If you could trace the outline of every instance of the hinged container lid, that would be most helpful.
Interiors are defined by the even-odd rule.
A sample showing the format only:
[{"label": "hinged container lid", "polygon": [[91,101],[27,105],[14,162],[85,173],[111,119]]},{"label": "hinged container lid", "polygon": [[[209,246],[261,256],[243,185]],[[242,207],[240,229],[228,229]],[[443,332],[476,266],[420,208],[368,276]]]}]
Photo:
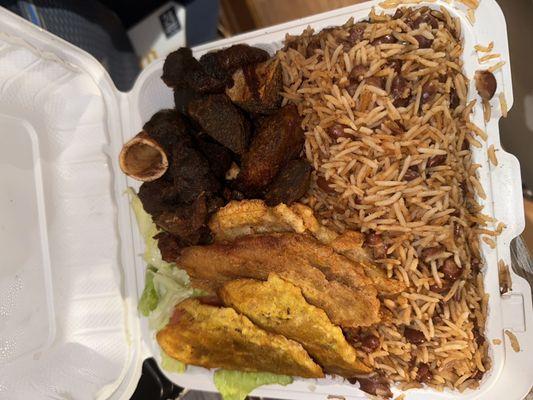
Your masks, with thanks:
[{"label": "hinged container lid", "polygon": [[109,151],[112,140],[121,141],[120,105],[126,98],[117,91],[102,66],[83,51],[0,8],[0,260],[0,399],[128,399],[138,383],[142,358],[134,274],[122,267],[133,264],[130,224],[125,224],[117,210],[114,170],[115,156]]}]

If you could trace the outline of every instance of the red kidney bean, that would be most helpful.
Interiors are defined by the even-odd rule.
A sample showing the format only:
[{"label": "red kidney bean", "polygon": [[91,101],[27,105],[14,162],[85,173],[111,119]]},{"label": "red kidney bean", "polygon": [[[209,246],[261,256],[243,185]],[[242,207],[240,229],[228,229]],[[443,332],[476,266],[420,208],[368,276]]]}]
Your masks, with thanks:
[{"label": "red kidney bean", "polygon": [[448,279],[453,282],[457,280],[461,275],[462,271],[453,260],[453,258],[449,257],[451,258],[446,259],[443,264],[440,270],[444,275],[445,278]]},{"label": "red kidney bean", "polygon": [[438,166],[444,164],[445,160],[446,162],[446,155],[439,154],[430,158],[429,159],[426,165],[428,169],[429,168],[430,168]]},{"label": "red kidney bean", "polygon": [[421,100],[421,104],[428,103],[435,94],[437,90],[434,84],[429,82],[428,82],[423,85],[422,89]]},{"label": "red kidney bean", "polygon": [[426,383],[431,380],[432,376],[429,365],[425,363],[421,363],[419,364],[418,365],[418,369],[416,379],[417,381],[422,383]]},{"label": "red kidney bean", "polygon": [[424,334],[420,331],[409,327],[405,327],[404,330],[404,336],[409,343],[417,345],[424,343],[426,340]]},{"label": "red kidney bean", "polygon": [[318,187],[321,189],[325,192],[330,193],[334,193],[335,191],[334,189],[329,186],[329,182],[322,176],[318,176],[316,182]]},{"label": "red kidney bean", "polygon": [[389,34],[382,36],[375,39],[371,42],[371,45],[376,46],[376,45],[385,44],[395,43],[397,41],[395,37],[392,35]]},{"label": "red kidney bean", "polygon": [[419,48],[429,48],[432,46],[433,40],[431,39],[429,39],[422,35],[415,35],[414,37],[417,41],[419,45]]},{"label": "red kidney bean", "polygon": [[379,338],[373,335],[366,335],[361,339],[362,349],[364,351],[368,353],[370,353],[378,349],[380,345],[380,343]]},{"label": "red kidney bean", "polygon": [[350,72],[349,77],[350,81],[353,82],[360,82],[363,80],[364,76],[368,71],[368,67],[361,64],[359,64],[354,66]]},{"label": "red kidney bean", "polygon": [[497,87],[497,82],[494,76],[490,71],[486,70],[478,70],[475,74],[475,83],[477,91],[481,98],[485,100],[489,100],[493,97]]},{"label": "red kidney bean", "polygon": [[374,76],[373,76],[366,78],[365,81],[366,84],[374,86],[379,88],[383,88],[383,79],[380,77]]},{"label": "red kidney bean", "polygon": [[453,88],[451,88],[450,93],[450,108],[454,110],[457,108],[460,103],[460,100],[455,89]]},{"label": "red kidney bean", "polygon": [[408,83],[406,79],[399,75],[396,75],[393,79],[391,85],[391,95],[394,100],[404,97],[405,93],[408,88]]},{"label": "red kidney bean", "polygon": [[423,249],[421,253],[421,257],[423,261],[427,261],[428,259],[445,250],[445,246],[433,246],[435,247],[431,247]]},{"label": "red kidney bean", "polygon": [[409,167],[404,175],[403,180],[410,181],[411,181],[419,177],[420,175],[417,168],[415,167]]},{"label": "red kidney bean", "polygon": [[327,132],[329,136],[335,139],[343,137],[346,138],[350,138],[350,135],[344,132],[344,126],[339,124],[334,124],[336,125],[330,126],[327,130]]}]

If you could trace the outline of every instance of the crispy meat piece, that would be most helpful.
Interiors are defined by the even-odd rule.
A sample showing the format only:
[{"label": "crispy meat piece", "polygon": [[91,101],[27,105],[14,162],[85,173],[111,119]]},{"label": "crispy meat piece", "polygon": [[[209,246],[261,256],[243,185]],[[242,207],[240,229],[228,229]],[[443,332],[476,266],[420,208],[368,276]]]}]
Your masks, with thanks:
[{"label": "crispy meat piece", "polygon": [[208,161],[211,169],[218,179],[224,179],[227,171],[229,170],[232,164],[233,158],[231,151],[227,149],[227,148],[216,142],[206,135],[202,135],[195,138],[196,146]]},{"label": "crispy meat piece", "polygon": [[179,191],[179,197],[182,202],[187,204],[192,202],[200,196],[204,192],[209,195],[220,190],[220,184],[212,172],[208,162],[199,151],[194,148],[191,141],[180,143],[173,148],[172,156],[173,162],[170,171],[174,184]]},{"label": "crispy meat piece", "polygon": [[210,169],[207,161],[193,146],[192,140],[187,131],[187,126],[178,112],[165,110],[155,114],[144,127],[147,133],[153,137],[169,152],[168,157],[170,161],[167,173],[162,177],[154,181],[143,183],[139,190],[139,197],[145,210],[151,214],[157,226],[170,233],[177,236],[184,246],[198,243],[205,234],[207,214],[206,200],[219,190],[220,185]]},{"label": "crispy meat piece", "polygon": [[[162,179],[153,182],[145,183],[140,187],[138,195],[146,212],[152,215],[154,222],[158,227],[171,234],[176,236],[176,243],[170,246],[178,248],[203,242],[206,234],[206,230],[209,231],[206,225],[208,213],[208,208],[207,195],[202,192],[193,202],[188,204],[180,201],[182,192],[178,190],[172,182]],[[168,245],[161,245],[165,247]]]},{"label": "crispy meat piece", "polygon": [[360,266],[371,280],[380,294],[396,294],[405,289],[405,284],[399,280],[388,278],[385,272],[378,266],[372,263],[363,245],[364,237],[361,233],[347,230],[343,234],[339,234],[320,224],[315,218],[312,210],[308,207],[299,203],[294,203],[291,207],[281,204],[275,207],[269,207],[261,200],[231,201],[211,217],[209,225],[216,241],[232,240],[239,237],[256,233],[288,232],[309,233],[322,243],[331,247],[338,253],[342,254]]},{"label": "crispy meat piece", "polygon": [[177,110],[183,114],[187,114],[187,109],[189,102],[199,95],[191,89],[187,87],[188,88],[174,88],[173,92],[174,94],[174,102],[176,110]]},{"label": "crispy meat piece", "polygon": [[302,149],[304,141],[304,135],[301,126],[301,118],[295,105],[286,105],[277,113],[263,119],[259,129],[252,141],[249,151],[244,154],[242,161],[242,168],[237,180],[237,185],[240,190],[249,195],[257,194],[268,185],[288,161],[297,157]]},{"label": "crispy meat piece", "polygon": [[166,232],[160,232],[153,238],[157,240],[158,247],[160,250],[163,260],[169,262],[175,262],[179,255],[181,248],[187,246],[176,236]]},{"label": "crispy meat piece", "polygon": [[304,160],[292,160],[281,171],[270,185],[264,197],[265,201],[268,206],[274,206],[283,203],[289,205],[298,200],[306,194],[310,186],[311,172],[312,168],[308,162]]},{"label": "crispy meat piece", "polygon": [[376,296],[377,292],[371,282],[357,265],[345,257],[334,252],[330,247],[322,245],[317,241],[309,236],[291,233],[245,236],[228,243],[217,243],[207,246],[195,246],[183,249],[178,262],[190,275],[194,286],[212,291],[216,291],[228,281],[238,278],[248,278],[266,280],[270,273],[276,273],[282,278],[301,288],[306,299],[312,304],[323,309],[334,323],[346,327],[367,326],[379,321],[379,302]]},{"label": "crispy meat piece", "polygon": [[144,124],[143,129],[146,133],[162,147],[169,158],[171,163],[172,149],[177,143],[189,140],[187,123],[179,112],[175,110],[161,110],[154,114],[149,121]]},{"label": "crispy meat piece", "polygon": [[202,129],[206,133],[218,142],[237,154],[243,154],[247,149],[250,133],[250,124],[244,115],[230,100],[226,95],[221,94],[217,95],[209,95],[193,99],[188,106],[188,114]]},{"label": "crispy meat piece", "polygon": [[[140,195],[146,210],[152,215],[158,212],[144,202],[155,203],[170,203],[175,204],[179,202],[188,203],[192,202],[203,192],[210,193],[218,191],[219,183],[212,175],[207,160],[194,148],[192,140],[188,133],[190,129],[179,112],[175,110],[162,110],[153,115],[143,128],[148,134],[152,138],[162,146],[169,160],[168,172],[163,178],[141,186],[144,196]],[[154,198],[159,195],[160,199]]]},{"label": "crispy meat piece", "polygon": [[144,182],[139,189],[138,195],[143,205],[144,210],[155,218],[167,209],[171,205],[175,205],[179,203],[179,189],[175,186],[171,180],[161,178],[151,182]]},{"label": "crispy meat piece", "polygon": [[279,60],[276,59],[255,65],[248,65],[237,70],[232,76],[233,86],[226,89],[226,93],[234,103],[250,113],[265,114],[269,114],[274,112],[280,107],[281,101],[281,91],[283,87],[282,70]]},{"label": "crispy meat piece", "polygon": [[169,168],[170,170],[173,164],[172,153],[173,148],[180,143],[190,141],[187,123],[183,118],[180,113],[175,110],[162,110],[155,113],[149,121],[144,124],[143,131],[162,148],[168,160]]},{"label": "crispy meat piece", "polygon": [[370,368],[358,360],[354,348],[350,346],[344,337],[341,329],[331,323],[324,311],[307,303],[299,288],[272,273],[266,282],[247,279],[236,280],[226,283],[219,293],[223,302],[246,316],[257,325],[267,331],[282,335],[300,343],[323,368],[326,373],[350,377],[360,374],[372,372]]},{"label": "crispy meat piece", "polygon": [[213,52],[206,53],[200,58],[199,63],[209,75],[223,82],[227,85],[231,85],[231,76],[236,70],[247,65],[260,63],[269,59],[269,54],[264,50],[244,44],[238,44],[227,48]]},{"label": "crispy meat piece", "polygon": [[154,217],[154,222],[165,231],[177,236],[187,245],[198,243],[202,233],[200,229],[205,225],[207,214],[206,196],[203,192],[193,203],[186,205],[180,205],[173,207],[169,207],[156,217]]},{"label": "crispy meat piece", "polygon": [[174,88],[189,88],[196,92],[203,93],[213,93],[222,92],[225,86],[224,82],[206,73],[201,65],[193,56],[190,48],[183,47],[169,54],[165,60],[163,67],[162,79],[167,86]]},{"label": "crispy meat piece", "polygon": [[184,363],[209,368],[224,368],[232,370],[269,372],[309,378],[316,378],[323,377],[323,373],[320,367],[309,356],[301,345],[280,335],[268,333],[254,325],[247,317],[237,314],[232,308],[223,308],[202,304],[196,299],[188,299],[178,304],[169,324],[156,334],[157,340],[162,349],[170,356]]}]

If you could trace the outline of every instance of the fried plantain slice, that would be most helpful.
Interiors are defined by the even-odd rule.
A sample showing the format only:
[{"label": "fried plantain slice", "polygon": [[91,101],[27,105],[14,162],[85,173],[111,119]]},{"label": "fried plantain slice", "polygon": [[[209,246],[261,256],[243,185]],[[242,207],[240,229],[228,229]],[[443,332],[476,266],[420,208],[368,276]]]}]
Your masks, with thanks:
[{"label": "fried plantain slice", "polygon": [[335,324],[346,327],[368,326],[379,321],[379,302],[376,291],[371,281],[358,266],[347,258],[334,252],[332,248],[322,244],[310,236],[294,233],[275,233],[260,235],[250,235],[238,238],[231,242],[217,243],[205,246],[192,246],[184,249],[177,261],[178,265],[188,272],[194,285],[213,292],[219,289],[228,281],[240,278],[248,278],[266,280],[270,273],[275,273],[301,288],[305,298],[312,304],[323,309]]},{"label": "fried plantain slice", "polygon": [[272,273],[266,282],[247,279],[234,280],[226,283],[219,293],[224,303],[245,315],[256,324],[267,331],[279,334],[300,343],[323,368],[326,373],[335,374],[348,378],[352,378],[357,375],[372,372],[370,368],[357,359],[356,352],[352,346],[347,342],[340,328],[334,325],[323,310],[307,303],[299,288]]},{"label": "fried plantain slice", "polygon": [[343,255],[359,265],[371,280],[380,294],[391,295],[399,293],[405,289],[405,284],[401,281],[387,277],[385,271],[377,265],[373,264],[364,246],[364,236],[359,232],[348,230],[340,234],[320,224],[314,216],[310,208],[300,203],[295,203],[289,207],[283,203],[273,207],[269,207],[261,200],[231,201],[211,217],[209,225],[216,241],[232,240],[239,237],[256,233],[288,232],[305,233],[310,234],[323,244],[331,247],[338,253]]},{"label": "fried plantain slice", "polygon": [[323,377],[323,373],[319,365],[315,363],[301,345],[280,335],[269,333],[253,324],[247,317],[240,315],[231,308],[224,308],[203,304],[197,299],[187,299],[176,306],[174,314],[167,326],[157,333],[157,340],[162,349],[170,356],[184,363],[209,368],[224,368],[232,370],[266,372],[311,378]]}]

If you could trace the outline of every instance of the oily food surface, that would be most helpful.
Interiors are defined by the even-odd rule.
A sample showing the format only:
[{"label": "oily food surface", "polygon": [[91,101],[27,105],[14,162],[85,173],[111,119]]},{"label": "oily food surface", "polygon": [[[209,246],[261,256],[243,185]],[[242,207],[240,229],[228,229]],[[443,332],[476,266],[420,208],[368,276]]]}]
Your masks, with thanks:
[{"label": "oily food surface", "polygon": [[241,202],[233,201],[217,212],[211,219],[209,225],[216,241],[228,241],[243,236],[260,233],[289,232],[311,235],[324,245],[330,246],[337,253],[343,255],[353,262],[353,268],[364,273],[372,282],[380,294],[396,294],[402,291],[405,286],[400,280],[388,278],[384,271],[373,263],[368,252],[368,247],[364,247],[364,235],[354,231],[346,230],[340,234],[320,224],[315,218],[312,210],[308,207],[298,203],[288,206],[284,204],[269,208],[262,200],[250,200]]},{"label": "oily food surface", "polygon": [[265,371],[275,373],[282,371],[286,374],[312,378],[322,377],[323,373],[319,365],[314,362],[300,344],[277,334],[268,333],[257,327],[246,317],[237,313],[231,308],[221,308],[203,304],[198,299],[188,299],[178,304],[169,324],[157,333],[157,341],[167,354],[189,364],[203,366],[207,368],[223,368],[250,371]]},{"label": "oily food surface", "polygon": [[325,310],[332,321],[337,325],[349,327],[368,326],[379,321],[379,302],[376,296],[377,292],[362,270],[345,257],[334,252],[330,247],[322,245],[314,239],[303,235],[291,233],[275,233],[269,234],[244,236],[231,242],[214,244],[205,246],[194,246],[183,249],[177,263],[190,275],[193,285],[215,293],[228,281],[239,278],[247,278],[266,280],[271,273],[276,273],[284,279],[300,287],[308,302]]},{"label": "oily food surface", "polygon": [[297,108],[291,104],[281,107],[282,73],[280,62],[261,49],[242,44],[206,54],[198,60],[193,57],[191,49],[181,48],[169,54],[164,63],[162,79],[174,91],[175,108],[171,110],[160,110],[145,123],[141,132],[125,144],[119,156],[119,165],[127,175],[143,182],[138,192],[144,208],[152,216],[157,227],[163,231],[158,238],[163,257],[169,260],[175,258],[180,248],[192,245],[210,243],[211,239],[207,223],[212,213],[232,199],[265,198],[271,206],[282,203],[291,204],[305,195],[309,187],[311,167],[302,156],[304,137]]},{"label": "oily food surface", "polygon": [[271,274],[266,282],[248,279],[240,279],[229,282],[220,290],[220,295],[224,303],[232,307],[249,318],[259,326],[269,331],[277,333],[299,342],[324,369],[326,373],[350,377],[360,374],[367,374],[373,370],[357,359],[355,350],[346,340],[340,328],[332,324],[324,311],[307,303],[301,290],[296,286],[280,278],[276,274]]},{"label": "oily food surface", "polygon": [[[416,387],[423,382],[435,387],[475,388],[490,364],[483,335],[487,308],[487,296],[484,292],[480,270],[479,234],[496,235],[483,227],[493,220],[481,214],[474,195],[486,198],[476,174],[479,165],[472,162],[471,146],[480,147],[485,134],[469,121],[474,102],[467,103],[467,80],[462,71],[462,49],[460,22],[450,17],[444,9],[437,11],[424,7],[416,9],[398,9],[393,16],[371,14],[368,21],[325,29],[318,33],[308,29],[300,36],[287,38],[285,48],[276,55],[282,64],[284,84],[284,102],[297,104],[305,134],[305,155],[314,168],[312,184],[304,203],[310,206],[321,223],[338,232],[348,229],[361,230],[366,236],[366,244],[372,251],[374,260],[388,275],[401,281],[407,286],[400,296],[383,299],[383,305],[392,313],[391,324],[379,324],[353,332],[353,343],[368,363],[405,388]],[[379,338],[379,347],[368,353],[362,351],[365,334]]]},{"label": "oily food surface", "polygon": [[[371,325],[384,320],[389,312],[380,306],[377,287],[364,271],[371,263],[362,245],[363,241],[360,233],[347,231],[342,236],[320,225],[309,208],[299,203],[269,207],[261,200],[231,201],[213,215],[209,225],[214,235],[214,244],[182,248],[176,264],[188,273],[193,287],[203,291],[197,302],[186,303],[190,312],[207,312],[214,320],[194,327],[194,333],[203,337],[201,341],[192,343],[189,335],[182,332],[183,326],[172,327],[182,313],[182,302],[178,305],[169,325],[156,337],[164,350],[180,361],[213,368],[219,367],[253,371],[265,371],[265,363],[251,361],[262,354],[251,346],[256,337],[279,335],[302,345],[309,355],[328,373],[351,379],[372,372],[373,368],[362,362],[354,347],[348,341],[341,328],[354,328]],[[249,318],[256,332],[252,336],[242,328],[242,318],[228,320],[222,330],[230,330],[237,347],[244,343],[236,358],[230,357],[215,344],[220,341],[216,319],[217,313],[227,313]],[[277,373],[295,375],[294,367],[279,363]],[[383,274],[380,282],[394,282]],[[198,358],[192,357],[190,347],[194,347]],[[308,372],[300,371],[298,376],[309,377]],[[351,238],[349,246],[344,245],[345,238]],[[350,257],[342,254],[350,249]],[[372,337],[374,347],[377,339]]]}]

